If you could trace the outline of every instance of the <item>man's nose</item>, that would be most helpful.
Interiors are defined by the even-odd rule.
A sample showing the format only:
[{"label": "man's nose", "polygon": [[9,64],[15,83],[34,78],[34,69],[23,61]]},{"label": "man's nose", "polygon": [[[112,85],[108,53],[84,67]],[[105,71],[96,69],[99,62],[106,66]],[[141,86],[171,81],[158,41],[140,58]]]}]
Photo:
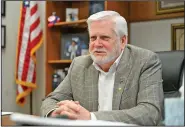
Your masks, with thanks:
[{"label": "man's nose", "polygon": [[97,47],[102,47],[103,45],[100,39],[98,37],[95,41],[94,46]]}]

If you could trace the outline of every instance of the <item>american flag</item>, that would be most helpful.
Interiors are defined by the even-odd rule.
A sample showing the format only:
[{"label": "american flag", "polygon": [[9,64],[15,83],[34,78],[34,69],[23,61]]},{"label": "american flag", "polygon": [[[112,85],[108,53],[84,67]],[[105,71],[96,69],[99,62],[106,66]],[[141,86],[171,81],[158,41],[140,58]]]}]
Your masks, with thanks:
[{"label": "american flag", "polygon": [[38,4],[37,1],[32,1],[24,0],[21,6],[20,21],[19,28],[19,32],[17,45],[16,58],[16,78],[17,90],[16,103],[20,105],[24,105],[26,100],[25,97],[29,95],[31,91],[37,87],[36,82],[36,55],[35,53],[41,45],[42,44],[42,40],[43,32],[42,33],[40,18],[38,12],[39,12],[38,8]]}]

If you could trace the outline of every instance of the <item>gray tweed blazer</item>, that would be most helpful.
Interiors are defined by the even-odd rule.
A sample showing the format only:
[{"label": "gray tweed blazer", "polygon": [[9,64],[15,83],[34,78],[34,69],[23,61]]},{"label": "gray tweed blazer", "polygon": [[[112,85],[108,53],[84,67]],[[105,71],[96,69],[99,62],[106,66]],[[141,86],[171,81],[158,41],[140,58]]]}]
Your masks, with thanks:
[{"label": "gray tweed blazer", "polygon": [[157,55],[151,51],[134,46],[128,44],[125,48],[116,72],[115,77],[114,87],[113,94],[112,111],[98,111],[98,81],[99,73],[92,64],[93,62],[90,56],[81,56],[74,59],[70,67],[69,72],[65,79],[61,82],[59,86],[43,100],[41,108],[41,112],[42,116],[44,116],[55,107],[57,102],[64,100],[70,100],[79,101],[81,105],[89,111],[94,113],[98,120],[103,120],[123,122],[128,123],[140,125],[158,125],[162,118],[163,108],[163,93],[162,82],[161,63]]}]

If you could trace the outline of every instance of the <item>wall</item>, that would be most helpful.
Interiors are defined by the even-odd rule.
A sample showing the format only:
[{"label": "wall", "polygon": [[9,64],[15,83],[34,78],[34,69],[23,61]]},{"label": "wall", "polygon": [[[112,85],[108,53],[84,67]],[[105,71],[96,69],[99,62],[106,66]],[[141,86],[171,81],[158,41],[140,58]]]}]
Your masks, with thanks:
[{"label": "wall", "polygon": [[37,68],[36,66],[37,74],[37,78],[36,83],[37,81],[37,86],[38,86],[36,90],[33,91],[33,101],[32,99],[33,106],[32,104],[33,108],[33,114],[39,115],[40,113],[40,108],[42,100],[45,96],[45,63],[46,59],[44,58],[46,58],[45,53],[46,55],[45,46],[45,40],[46,36],[45,31],[45,25],[46,27],[45,22],[46,19],[45,14],[45,3],[47,2],[43,1],[40,1],[39,6],[40,18],[41,16],[42,27],[44,32],[43,37],[43,44],[40,48],[37,53]]},{"label": "wall", "polygon": [[[18,106],[15,102],[16,92],[16,88],[14,71],[15,73],[16,47],[19,21],[20,13],[20,8],[21,2],[19,1],[6,1],[6,15],[2,20],[2,24],[6,25],[6,48],[2,50],[2,101],[2,111],[20,112],[23,113],[30,113],[30,100],[28,95],[27,100],[26,106],[22,107]],[[39,114],[39,107],[41,102],[40,100],[44,97],[45,93],[44,80],[44,66],[43,66],[45,61],[44,50],[44,45],[42,45],[37,54],[37,63],[38,61],[37,68],[37,81],[38,87],[33,93],[33,110],[34,114]],[[45,26],[45,2],[43,1],[39,3],[39,7],[41,14],[41,21],[44,28]]]},{"label": "wall", "polygon": [[[130,38],[129,36],[130,41],[129,42],[134,45],[148,49],[155,51],[166,51],[171,50],[171,24],[174,23],[184,23],[184,12],[171,13],[158,15],[156,13],[156,1],[133,1],[131,2],[130,3],[129,11],[130,19]],[[178,17],[183,17],[181,18],[176,18]]]},{"label": "wall", "polygon": [[184,18],[179,18],[175,19],[170,19],[151,21],[139,22],[131,23],[130,26],[130,43],[134,45],[148,49],[154,51],[167,51],[171,50],[171,24],[176,23],[184,23]]},{"label": "wall", "polygon": [[2,111],[8,111],[19,112],[29,113],[29,100],[28,98],[28,103],[23,107],[19,107],[15,104],[16,88],[14,73],[15,70],[16,50],[15,46],[16,47],[18,31],[18,26],[20,2],[8,1],[6,3],[6,14],[5,18],[2,19],[2,25],[3,23],[6,27],[6,48],[4,49],[2,49]]}]

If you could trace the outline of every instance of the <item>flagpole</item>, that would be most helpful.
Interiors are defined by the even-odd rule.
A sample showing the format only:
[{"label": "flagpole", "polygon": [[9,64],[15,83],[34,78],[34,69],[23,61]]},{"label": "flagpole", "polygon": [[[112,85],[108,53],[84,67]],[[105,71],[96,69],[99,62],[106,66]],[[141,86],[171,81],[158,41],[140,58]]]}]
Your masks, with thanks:
[{"label": "flagpole", "polygon": [[32,91],[30,94],[30,114],[33,115],[32,106]]}]

